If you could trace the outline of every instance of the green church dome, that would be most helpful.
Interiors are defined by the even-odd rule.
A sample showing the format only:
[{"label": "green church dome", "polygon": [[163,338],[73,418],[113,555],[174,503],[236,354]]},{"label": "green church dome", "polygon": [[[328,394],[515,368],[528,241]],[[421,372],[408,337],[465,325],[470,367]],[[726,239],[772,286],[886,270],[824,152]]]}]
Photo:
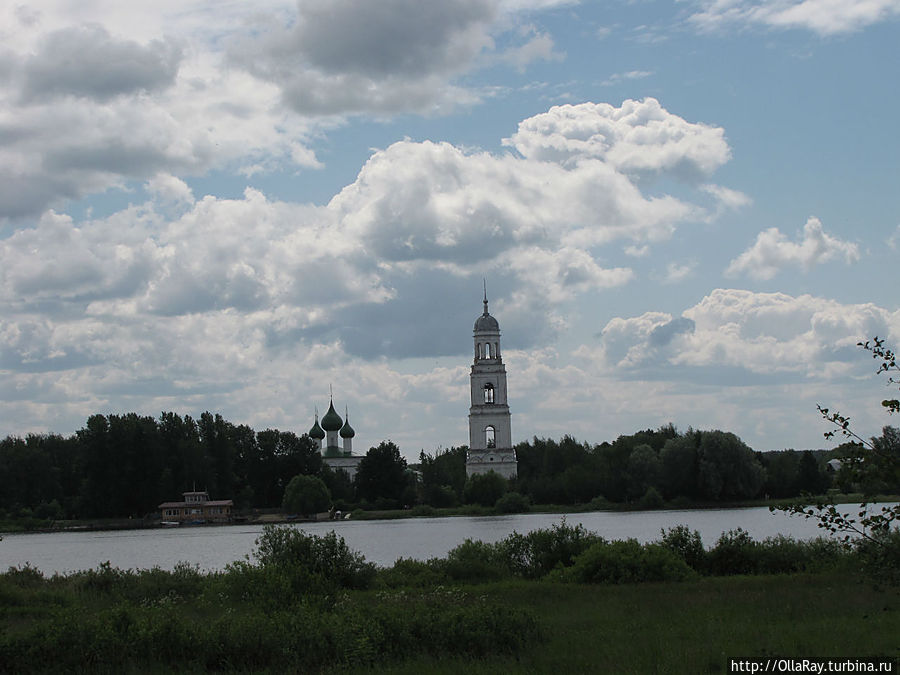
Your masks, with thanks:
[{"label": "green church dome", "polygon": [[349,415],[347,419],[344,423],[340,430],[340,438],[352,438],[355,436],[355,432],[349,423]]},{"label": "green church dome", "polygon": [[333,402],[331,402],[328,410],[321,420],[321,426],[326,431],[337,431],[341,429],[343,421],[339,414],[334,409]]},{"label": "green church dome", "polygon": [[308,433],[310,438],[320,440],[325,438],[325,432],[319,424],[317,416],[314,424]]}]

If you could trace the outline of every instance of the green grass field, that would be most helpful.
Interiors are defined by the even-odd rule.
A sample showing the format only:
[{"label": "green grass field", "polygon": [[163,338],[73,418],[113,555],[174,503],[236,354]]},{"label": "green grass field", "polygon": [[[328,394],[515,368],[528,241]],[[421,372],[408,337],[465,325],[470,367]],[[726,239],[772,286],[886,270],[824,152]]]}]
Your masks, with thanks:
[{"label": "green grass field", "polygon": [[884,656],[900,658],[900,594],[897,589],[877,589],[870,583],[833,573],[824,574],[705,578],[690,582],[619,585],[576,585],[545,582],[512,582],[478,587],[478,591],[512,607],[530,609],[540,617],[546,638],[514,657],[476,661],[419,658],[378,668],[374,672],[403,674],[430,673],[623,673],[724,673],[728,657],[772,655],[794,657]]},{"label": "green grass field", "polygon": [[707,551],[696,533],[680,527],[663,534],[659,543],[608,542],[582,528],[564,523],[492,543],[466,541],[440,560],[400,560],[390,568],[376,568],[333,533],[317,537],[295,528],[265,528],[252,560],[235,562],[222,572],[203,573],[184,563],[171,570],[119,570],[110,566],[48,578],[29,566],[0,573],[0,673],[51,672],[243,672],[530,673],[726,673],[729,658],[900,657],[900,534],[887,535],[880,543],[848,549],[823,539],[804,543],[781,537],[755,542],[741,529],[725,534]]}]

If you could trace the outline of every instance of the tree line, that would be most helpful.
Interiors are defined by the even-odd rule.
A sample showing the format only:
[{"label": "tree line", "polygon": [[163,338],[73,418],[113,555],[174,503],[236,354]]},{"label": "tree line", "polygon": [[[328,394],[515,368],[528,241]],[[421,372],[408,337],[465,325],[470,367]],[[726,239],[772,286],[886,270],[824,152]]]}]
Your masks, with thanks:
[{"label": "tree line", "polygon": [[[820,495],[830,489],[894,494],[900,491],[900,480],[861,485],[850,470],[829,468],[828,460],[852,455],[853,444],[844,444],[832,450],[755,452],[733,433],[716,430],[688,430],[680,434],[672,424],[619,437],[614,441],[594,445],[566,436],[559,441],[537,437],[517,445],[518,477],[508,483],[497,478],[465,479],[465,446],[420,456],[423,501],[431,506],[444,507],[473,502],[492,505],[506,493],[514,493],[534,504],[632,503],[649,507],[662,506],[665,502],[685,505],[769,498],[789,498],[805,494]],[[875,443],[900,453],[900,431],[886,426]],[[518,502],[507,498],[510,507]]]},{"label": "tree line", "polygon": [[[45,519],[123,517],[141,517],[155,513],[159,503],[180,499],[181,493],[192,489],[208,490],[211,499],[233,499],[237,509],[282,507],[290,480],[299,475],[318,477],[327,488],[329,499],[337,508],[398,508],[420,504],[443,508],[472,503],[494,506],[506,493],[506,505],[538,504],[635,503],[655,507],[665,502],[713,502],[822,493],[831,486],[852,490],[853,483],[825,470],[828,456],[841,456],[841,447],[827,454],[821,451],[756,453],[733,434],[721,431],[677,431],[672,424],[593,445],[566,436],[559,441],[537,438],[517,445],[518,478],[507,482],[494,474],[467,479],[465,470],[466,446],[422,454],[418,465],[408,466],[397,445],[387,440],[370,449],[360,463],[355,481],[325,466],[312,438],[274,429],[260,431],[222,419],[221,415],[205,412],[198,419],[165,411],[157,418],[135,414],[91,416],[74,435],[36,434],[0,440],[0,519],[33,517]],[[887,426],[879,443],[897,446],[900,440],[897,430]],[[884,485],[884,491],[897,491],[900,485]]]}]

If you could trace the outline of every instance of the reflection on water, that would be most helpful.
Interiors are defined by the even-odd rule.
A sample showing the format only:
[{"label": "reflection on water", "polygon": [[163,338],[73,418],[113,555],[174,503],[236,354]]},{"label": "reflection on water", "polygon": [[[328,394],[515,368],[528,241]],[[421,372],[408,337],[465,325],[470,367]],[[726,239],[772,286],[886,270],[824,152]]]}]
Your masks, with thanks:
[{"label": "reflection on water", "polygon": [[[122,569],[159,567],[171,570],[178,561],[185,561],[204,570],[219,570],[251,553],[263,526],[237,525],[227,526],[100,532],[64,532],[48,534],[8,534],[0,544],[0,570],[28,563],[48,574],[93,568],[106,561]],[[556,514],[519,514],[502,516],[418,518],[400,520],[305,523],[297,526],[310,533],[324,533],[334,529],[354,549],[363,553],[367,560],[388,566],[400,557],[423,559],[442,556],[467,538],[494,542],[515,531],[522,533],[559,523],[563,516]],[[782,534],[800,538],[813,538],[821,534],[814,521],[771,512],[765,507],[742,509],[648,511],[623,513],[603,512],[581,513],[564,516],[570,525],[580,524],[608,539],[634,538],[644,542],[658,539],[661,530],[683,524],[700,532],[706,545],[711,547],[722,532],[741,527],[757,539]],[[841,507],[851,514],[857,510],[855,504]]]}]

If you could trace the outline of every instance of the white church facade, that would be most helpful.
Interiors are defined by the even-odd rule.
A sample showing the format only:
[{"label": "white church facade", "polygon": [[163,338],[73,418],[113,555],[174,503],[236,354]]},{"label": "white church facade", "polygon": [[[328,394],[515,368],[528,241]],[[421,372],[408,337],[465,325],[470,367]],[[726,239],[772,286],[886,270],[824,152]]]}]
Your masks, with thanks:
[{"label": "white church facade", "polygon": [[517,459],[511,437],[511,415],[508,403],[507,378],[505,366],[502,361],[499,322],[489,313],[487,296],[485,291],[483,314],[474,323],[474,360],[470,374],[469,447],[466,463],[467,477],[492,471],[505,478],[517,477]]}]

